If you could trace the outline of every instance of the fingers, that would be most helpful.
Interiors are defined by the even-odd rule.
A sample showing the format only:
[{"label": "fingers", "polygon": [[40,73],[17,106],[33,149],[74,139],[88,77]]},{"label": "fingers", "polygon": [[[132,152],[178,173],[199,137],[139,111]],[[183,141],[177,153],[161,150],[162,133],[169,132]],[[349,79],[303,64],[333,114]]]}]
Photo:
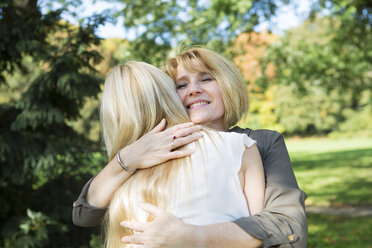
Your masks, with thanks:
[{"label": "fingers", "polygon": [[166,130],[170,133],[173,134],[180,130],[185,129],[192,127],[198,126],[200,125],[195,125],[195,124],[191,122],[186,122],[188,123],[184,123],[178,124]]},{"label": "fingers", "polygon": [[122,237],[122,242],[132,244],[142,245],[144,244],[143,241],[143,234],[133,234],[135,235],[126,236]]},{"label": "fingers", "polygon": [[193,125],[188,127],[177,129],[177,130],[173,132],[174,136],[178,137],[177,138],[177,139],[180,138],[185,137],[200,131],[202,130],[202,127],[199,125]]},{"label": "fingers", "polygon": [[186,157],[192,155],[197,150],[193,149],[189,149],[185,150],[180,150],[172,151],[169,156],[169,159],[174,159]]},{"label": "fingers", "polygon": [[130,229],[134,230],[132,231],[144,232],[145,228],[145,225],[142,223],[131,221],[123,221],[119,224],[123,227]]},{"label": "fingers", "polygon": [[193,133],[190,135],[184,137],[178,138],[175,141],[174,139],[174,144],[176,148],[181,147],[199,139],[203,137],[203,135],[200,131]]},{"label": "fingers", "polygon": [[[174,152],[179,148],[184,146],[202,137],[201,133],[199,133],[201,129],[201,125],[195,125],[191,122],[179,124],[169,128],[165,129],[166,125],[166,121],[164,118],[159,124],[148,133],[144,135],[139,139],[126,147],[121,151],[122,157],[125,158],[127,164],[132,168],[143,169],[158,165],[167,161],[173,158],[185,157],[191,155],[194,151],[186,150],[190,147],[186,147],[185,151],[172,154]],[[122,154],[125,150],[126,154]]]},{"label": "fingers", "polygon": [[172,130],[174,129],[169,130],[170,133],[172,137],[172,140],[170,144],[171,151],[175,151],[175,149],[176,149],[197,140],[202,137],[201,129],[202,129],[200,125],[197,125],[185,126],[182,124],[179,125],[183,125],[183,128],[179,128],[182,126],[177,125],[178,127],[177,131]]},{"label": "fingers", "polygon": [[190,122],[179,124],[176,125],[166,130],[164,130],[166,126],[166,119],[161,119],[163,120],[148,133],[149,134],[159,133],[161,132],[166,136],[170,135],[171,139],[176,139],[191,135],[192,134],[196,132],[201,131],[202,129],[200,125],[195,125],[194,123]]},{"label": "fingers", "polygon": [[160,208],[159,208],[156,206],[149,203],[147,203],[141,202],[139,205],[143,210],[155,216],[156,217],[158,217],[167,212],[165,212],[165,211]]},{"label": "fingers", "polygon": [[149,133],[156,133],[164,130],[166,125],[166,120],[164,119],[162,119],[159,124],[152,129]]}]

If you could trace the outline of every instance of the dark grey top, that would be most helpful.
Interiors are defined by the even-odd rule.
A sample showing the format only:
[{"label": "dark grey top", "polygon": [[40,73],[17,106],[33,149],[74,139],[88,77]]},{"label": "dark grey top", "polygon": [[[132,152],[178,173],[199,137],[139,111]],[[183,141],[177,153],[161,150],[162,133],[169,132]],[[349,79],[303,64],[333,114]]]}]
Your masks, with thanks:
[{"label": "dark grey top", "polygon": [[[264,211],[249,217],[244,217],[233,221],[248,233],[258,239],[263,240],[263,247],[306,247],[308,234],[306,216],[304,206],[304,202],[307,196],[304,192],[299,189],[292,167],[286,146],[282,135],[276,131],[266,130],[259,130],[243,129],[235,127],[229,131],[241,133],[247,133],[247,135],[256,141],[264,166],[266,185]],[[85,184],[85,185],[79,197],[73,204],[73,223],[78,226],[87,227],[99,225],[101,223],[107,208],[97,208],[90,205],[86,202],[86,197],[89,186],[93,178]]]}]

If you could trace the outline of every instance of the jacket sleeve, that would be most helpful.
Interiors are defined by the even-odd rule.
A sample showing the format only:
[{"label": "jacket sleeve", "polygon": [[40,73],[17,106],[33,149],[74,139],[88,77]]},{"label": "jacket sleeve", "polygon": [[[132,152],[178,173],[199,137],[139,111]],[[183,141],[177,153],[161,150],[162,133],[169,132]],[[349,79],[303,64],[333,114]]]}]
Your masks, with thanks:
[{"label": "jacket sleeve", "polygon": [[257,130],[248,135],[257,141],[257,145],[260,151],[264,166],[266,182],[265,199],[265,206],[263,211],[253,216],[241,218],[233,221],[248,233],[258,239],[263,240],[263,247],[306,247],[308,234],[306,216],[304,206],[304,202],[307,196],[298,187],[284,140],[281,134],[277,132],[266,130]]},{"label": "jacket sleeve", "polygon": [[78,198],[73,204],[72,219],[74,224],[78,226],[85,227],[92,227],[101,224],[107,208],[99,208],[92,206],[87,202],[86,198],[87,194],[90,184],[94,178],[93,176],[87,183],[86,183],[81,192]]}]

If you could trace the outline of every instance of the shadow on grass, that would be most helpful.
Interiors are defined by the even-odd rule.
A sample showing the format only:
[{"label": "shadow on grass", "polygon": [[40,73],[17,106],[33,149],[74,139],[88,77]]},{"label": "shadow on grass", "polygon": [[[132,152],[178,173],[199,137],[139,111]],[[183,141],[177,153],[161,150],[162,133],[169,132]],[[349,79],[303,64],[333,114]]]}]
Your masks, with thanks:
[{"label": "shadow on grass", "polygon": [[314,205],[347,206],[372,206],[372,200],[369,193],[372,186],[372,153],[371,149],[358,149],[354,150],[349,150],[320,153],[296,153],[292,154],[292,164],[301,187],[309,195],[309,204]]},{"label": "shadow on grass", "polygon": [[322,198],[328,200],[330,206],[337,207],[345,206],[358,207],[363,207],[372,206],[372,199],[370,198],[370,194],[372,187],[372,182],[364,179],[356,179],[352,180],[349,180],[343,183],[336,183],[323,191],[324,192],[318,191],[309,193],[310,196],[316,199]]},{"label": "shadow on grass", "polygon": [[[293,166],[297,171],[302,170],[308,170],[313,169],[317,167],[326,167],[330,169],[332,168],[346,166],[351,166],[355,168],[372,168],[372,149],[359,149],[357,150],[350,150],[311,154],[307,153],[301,153],[295,154],[291,156]],[[369,160],[370,163],[363,163],[364,160]]]}]

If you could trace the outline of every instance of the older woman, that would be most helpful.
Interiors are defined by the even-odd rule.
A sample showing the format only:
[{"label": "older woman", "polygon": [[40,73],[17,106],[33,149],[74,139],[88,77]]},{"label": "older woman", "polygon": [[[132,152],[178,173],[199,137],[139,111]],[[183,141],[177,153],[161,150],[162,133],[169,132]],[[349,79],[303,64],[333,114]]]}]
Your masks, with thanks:
[{"label": "older woman", "polygon": [[[146,210],[155,215],[155,220],[149,223],[131,222],[122,225],[141,232],[132,236],[125,237],[124,241],[130,243],[146,243],[147,247],[155,246],[160,247],[255,247],[263,244],[264,247],[276,246],[289,247],[305,247],[307,240],[307,227],[304,209],[304,200],[306,195],[298,188],[282,136],[277,131],[242,129],[236,127],[229,131],[244,133],[256,140],[264,165],[266,182],[265,199],[265,208],[262,212],[249,217],[244,217],[231,222],[202,226],[194,226],[185,224],[169,213],[152,206],[145,206]],[[207,49],[197,48],[191,48],[180,54],[175,58],[168,61],[166,71],[176,81],[177,92],[192,122],[207,125],[215,129],[226,130],[237,122],[242,113],[240,107],[244,105],[243,97],[246,92],[242,77],[232,63],[218,54]],[[163,131],[165,123],[160,123],[155,129],[130,145],[121,150],[121,156],[125,158],[127,167],[133,170],[140,168],[147,168],[176,157],[187,156],[193,152],[174,150],[169,146],[174,135],[178,138],[173,142],[177,148],[201,137],[196,132],[201,128],[197,125],[182,124]],[[112,160],[93,181],[88,182],[79,198],[74,204],[74,223],[79,225],[86,226],[99,224],[113,193],[131,174],[124,172],[118,173],[116,161]],[[220,93],[216,90],[217,83]]]},{"label": "older woman", "polygon": [[[259,213],[263,208],[265,183],[262,162],[254,140],[243,134],[223,132],[223,129],[213,126],[216,128],[204,127],[203,132],[204,136],[196,142],[180,149],[194,149],[195,153],[190,157],[171,160],[150,168],[138,170],[124,183],[117,189],[110,203],[105,220],[106,240],[106,247],[132,247],[121,242],[121,236],[134,234],[131,230],[120,227],[121,220],[126,220],[128,224],[154,219],[141,209],[139,202],[150,202],[171,213],[187,224],[196,225],[205,225],[225,222]],[[143,62],[127,62],[126,64],[115,67],[106,79],[101,101],[101,120],[105,144],[109,159],[116,157],[118,163],[123,170],[132,173],[126,165],[124,159],[120,157],[120,147],[129,145],[149,131],[163,118],[167,120],[167,128],[188,121],[189,117],[175,91],[176,87],[172,79],[159,69]],[[211,85],[216,96],[221,95],[218,86],[213,77],[209,75]],[[216,110],[222,117],[224,109],[224,105],[218,105]],[[200,102],[194,102],[192,108],[198,108]],[[129,136],[121,130],[132,130]],[[174,146],[174,141],[169,145]]]}]

